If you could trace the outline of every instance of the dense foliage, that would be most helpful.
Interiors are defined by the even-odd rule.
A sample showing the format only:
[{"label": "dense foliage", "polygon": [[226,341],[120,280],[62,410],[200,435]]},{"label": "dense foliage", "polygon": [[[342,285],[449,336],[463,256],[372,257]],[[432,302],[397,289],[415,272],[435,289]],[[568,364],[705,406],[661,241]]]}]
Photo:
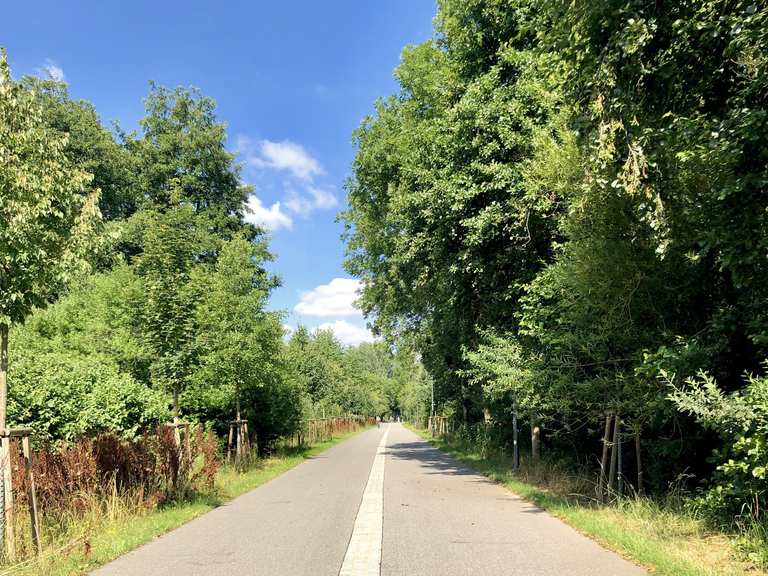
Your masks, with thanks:
[{"label": "dense foliage", "polygon": [[245,418],[261,454],[271,449],[280,438],[294,434],[312,417],[397,413],[399,405],[394,365],[405,357],[383,344],[368,344],[345,349],[330,332],[311,333],[302,327],[286,342],[282,313],[267,310],[270,293],[280,282],[264,268],[271,257],[265,232],[244,221],[245,201],[251,190],[240,178],[240,167],[226,148],[226,130],[216,116],[214,102],[192,89],[169,90],[152,84],[138,133],[105,129],[91,103],[71,100],[65,83],[30,76],[14,82],[4,56],[0,62],[0,189],[0,326],[5,344],[10,326],[10,351],[3,359],[0,377],[5,375],[5,358],[10,359],[8,425],[32,427],[36,443],[60,443],[62,450],[79,438],[107,433],[135,442],[172,418],[200,423],[226,438],[231,420]]},{"label": "dense foliage", "polygon": [[[768,9],[751,1],[685,1],[670,3],[638,1],[440,0],[434,40],[406,49],[396,73],[401,92],[381,101],[355,134],[358,150],[348,188],[347,234],[349,271],[365,280],[362,303],[381,333],[393,341],[408,335],[435,381],[438,411],[470,424],[488,413],[509,436],[512,413],[543,426],[552,446],[593,462],[606,414],[620,414],[628,437],[641,436],[648,488],[663,489],[682,472],[716,485],[729,512],[748,506],[758,515],[768,503],[760,485],[766,462],[760,425],[768,408],[761,396],[768,346]],[[753,405],[738,434],[723,420],[703,416],[702,377],[709,395],[722,390],[724,406]],[[719,473],[708,461],[714,447]]]}]

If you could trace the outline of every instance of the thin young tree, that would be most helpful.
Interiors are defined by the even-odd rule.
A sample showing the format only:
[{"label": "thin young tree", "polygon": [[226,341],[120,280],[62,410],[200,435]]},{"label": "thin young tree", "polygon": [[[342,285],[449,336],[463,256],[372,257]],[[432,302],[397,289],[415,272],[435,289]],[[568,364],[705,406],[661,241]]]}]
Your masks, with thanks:
[{"label": "thin young tree", "polygon": [[199,236],[194,215],[188,206],[171,207],[163,212],[148,212],[143,223],[144,251],[139,259],[137,269],[142,284],[141,311],[141,330],[154,355],[154,360],[150,368],[153,382],[156,386],[169,392],[171,396],[174,423],[178,424],[180,413],[180,395],[188,382],[192,366],[192,344],[194,337],[194,301],[190,277]]},{"label": "thin young tree", "polygon": [[218,258],[212,269],[206,269],[200,281],[204,288],[201,302],[197,309],[197,317],[200,328],[197,340],[201,368],[197,374],[204,388],[215,387],[225,409],[233,410],[237,433],[236,442],[236,453],[239,460],[248,445],[247,426],[242,425],[246,415],[243,399],[255,390],[268,386],[278,378],[282,332],[279,314],[265,311],[268,296],[277,283],[276,279],[265,270],[264,263],[271,258],[265,242],[252,242],[243,237],[237,237],[230,241],[222,243]]}]

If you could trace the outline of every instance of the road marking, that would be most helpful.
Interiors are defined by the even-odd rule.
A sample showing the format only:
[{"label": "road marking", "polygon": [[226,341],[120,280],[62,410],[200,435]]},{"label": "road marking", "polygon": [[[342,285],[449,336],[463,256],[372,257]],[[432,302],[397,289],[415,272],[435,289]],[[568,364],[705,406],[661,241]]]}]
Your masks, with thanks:
[{"label": "road marking", "polygon": [[386,442],[391,427],[387,424],[386,429],[379,443],[355,522],[352,534],[340,572],[338,576],[379,576],[381,559],[383,526],[383,495],[384,473],[386,457]]}]

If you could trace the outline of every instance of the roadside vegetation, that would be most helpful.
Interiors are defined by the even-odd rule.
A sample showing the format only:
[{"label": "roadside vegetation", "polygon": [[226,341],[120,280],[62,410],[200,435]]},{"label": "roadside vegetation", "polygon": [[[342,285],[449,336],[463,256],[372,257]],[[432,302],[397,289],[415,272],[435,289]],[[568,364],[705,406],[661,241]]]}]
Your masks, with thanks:
[{"label": "roadside vegetation", "polygon": [[[40,554],[67,554],[68,528],[95,516],[147,515],[169,527],[188,513],[205,510],[217,477],[246,484],[253,462],[260,463],[294,438],[300,443],[317,419],[403,414],[514,484],[530,478],[540,488],[517,488],[616,548],[667,573],[729,573],[742,559],[757,570],[768,563],[768,6],[752,0],[439,0],[433,40],[405,48],[395,74],[401,89],[381,99],[354,135],[357,147],[344,214],[348,272],[363,281],[360,303],[382,342],[345,347],[330,332],[283,329],[284,314],[267,306],[278,279],[266,269],[272,257],[266,232],[247,221],[250,190],[227,146],[225,128],[211,99],[190,88],[151,86],[137,131],[105,128],[91,103],[72,99],[65,84],[52,78],[13,78],[4,51],[0,57],[0,433],[31,434],[34,464],[25,467],[16,440],[3,438],[0,462],[5,498],[15,502],[2,508],[6,566],[13,556],[13,544],[26,533],[23,514],[30,469],[38,478],[43,529]],[[702,542],[730,542],[729,554],[696,553]],[[24,561],[36,554],[29,540],[18,541],[15,561]],[[677,557],[670,544],[691,537],[690,558]],[[237,472],[224,467],[231,437],[236,445]],[[507,479],[505,458],[513,458],[515,479]],[[530,454],[529,473],[514,454]]]},{"label": "roadside vegetation", "polygon": [[587,469],[578,470],[565,465],[561,459],[548,457],[533,465],[527,453],[515,471],[511,453],[488,449],[464,434],[433,436],[428,429],[410,427],[417,433],[453,457],[509,489],[516,494],[563,520],[577,530],[626,558],[662,576],[742,576],[767,574],[759,545],[765,536],[723,532],[715,528],[690,505],[689,494],[675,485],[660,499],[637,495],[608,504],[601,504],[595,497],[595,481]]},{"label": "roadside vegetation", "polygon": [[201,454],[196,460],[196,467],[210,475],[201,485],[194,480],[189,484],[183,497],[177,496],[166,502],[155,502],[134,486],[128,491],[118,489],[114,482],[78,491],[76,497],[82,501],[76,509],[63,505],[56,509],[48,506],[43,531],[46,537],[46,547],[41,555],[29,554],[26,560],[0,570],[1,576],[72,576],[85,574],[156,537],[177,527],[274,478],[372,424],[364,420],[344,422],[339,420],[334,428],[313,442],[298,446],[283,444],[269,458],[253,459],[245,466],[236,466],[230,463],[212,470]]},{"label": "roadside vegetation", "polygon": [[[595,501],[624,506],[626,498],[642,493],[664,509],[671,496],[704,527],[733,541],[733,553],[762,567],[766,563],[768,508],[768,123],[768,7],[750,0],[654,2],[639,1],[439,0],[433,40],[405,48],[395,74],[401,90],[382,99],[356,132],[357,154],[348,186],[347,269],[365,282],[361,304],[385,339],[412,343],[434,385],[434,411],[431,387],[416,383],[404,393],[403,411],[409,419],[442,432],[476,429],[483,450],[512,451],[515,442],[535,460],[559,461],[554,476],[576,469],[590,484],[577,492]],[[594,519],[611,515],[608,509],[594,512]]]},{"label": "roadside vegetation", "polygon": [[[11,429],[16,436],[3,439],[0,468],[7,506],[0,507],[1,569],[43,557],[107,557],[104,519],[116,519],[137,530],[133,517],[147,518],[146,534],[205,510],[223,497],[253,485],[263,469],[277,471],[301,455],[268,460],[288,445],[308,447],[331,427],[334,433],[345,431],[343,422],[364,422],[395,410],[400,389],[419,365],[415,351],[404,346],[395,350],[381,342],[344,347],[331,331],[312,331],[300,326],[289,334],[282,324],[286,313],[268,309],[269,296],[280,281],[265,269],[272,257],[267,232],[248,222],[246,201],[252,189],[243,183],[235,157],[227,150],[225,125],[217,119],[214,102],[190,87],[170,89],[151,84],[137,132],[104,128],[92,103],[71,98],[66,84],[51,78],[13,78],[4,51],[0,56],[0,431]],[[35,481],[39,539],[31,528],[31,477]],[[146,538],[142,533],[115,539],[115,553]],[[31,437],[31,460],[26,460],[19,437]]]}]

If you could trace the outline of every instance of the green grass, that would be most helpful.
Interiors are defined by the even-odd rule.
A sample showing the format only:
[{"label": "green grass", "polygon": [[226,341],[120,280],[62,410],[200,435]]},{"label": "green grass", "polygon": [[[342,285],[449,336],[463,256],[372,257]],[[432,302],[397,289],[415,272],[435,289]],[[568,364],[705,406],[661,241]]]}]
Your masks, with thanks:
[{"label": "green grass", "polygon": [[683,512],[662,505],[648,498],[628,498],[618,505],[600,506],[573,493],[574,478],[552,477],[552,469],[546,481],[531,475],[524,480],[512,473],[509,460],[502,458],[483,458],[470,449],[462,448],[432,437],[428,431],[410,427],[413,431],[450,455],[564,521],[575,529],[637,564],[645,567],[655,574],[667,576],[757,576],[767,574],[754,566],[738,560],[734,555],[732,542],[728,535],[711,531],[699,520]]},{"label": "green grass", "polygon": [[229,466],[222,467],[217,475],[215,493],[172,504],[137,514],[134,508],[118,501],[94,510],[83,518],[77,518],[80,529],[73,527],[60,547],[44,551],[40,558],[5,569],[0,568],[0,576],[71,576],[84,574],[191,520],[208,512],[228,501],[265,483],[312,457],[358,433],[352,432],[302,450],[293,450],[261,461],[252,468],[242,473]]}]

